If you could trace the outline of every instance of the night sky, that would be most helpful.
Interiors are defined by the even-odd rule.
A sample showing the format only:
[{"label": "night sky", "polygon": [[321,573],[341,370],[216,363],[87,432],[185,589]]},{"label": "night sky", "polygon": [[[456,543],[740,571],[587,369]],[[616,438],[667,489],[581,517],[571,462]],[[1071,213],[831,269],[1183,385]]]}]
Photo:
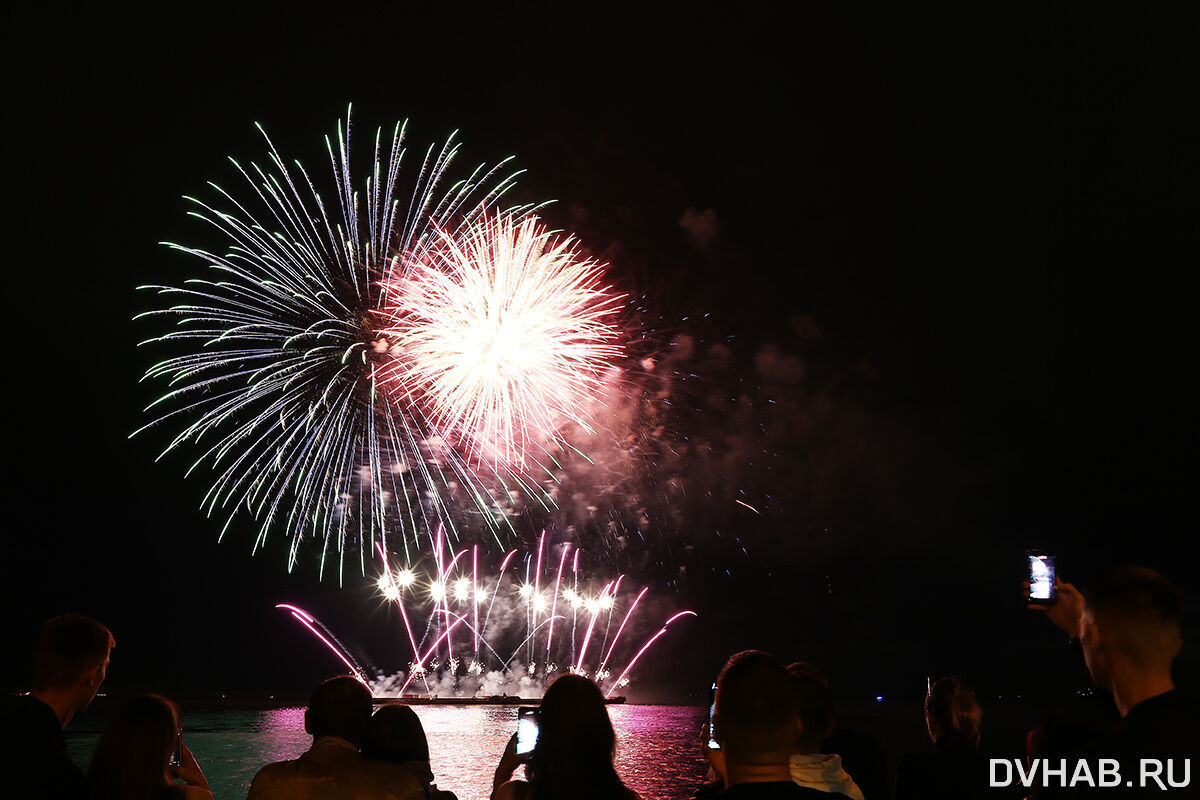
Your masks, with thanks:
[{"label": "night sky", "polygon": [[[156,244],[163,239],[219,247],[179,198],[234,179],[225,157],[262,158],[261,122],[280,150],[324,175],[323,141],[352,101],[359,138],[407,117],[415,146],[461,132],[461,167],[514,154],[524,169],[516,200],[557,199],[544,215],[609,263],[612,283],[645,301],[637,323],[654,332],[682,400],[668,418],[684,454],[657,465],[683,486],[678,519],[622,555],[662,608],[697,609],[660,641],[637,675],[642,698],[698,699],[728,653],[753,646],[822,664],[843,696],[918,696],[928,676],[956,674],[985,693],[1066,689],[1087,678],[1055,629],[1022,609],[1023,549],[1053,549],[1065,579],[1083,581],[1109,565],[1157,567],[1184,591],[1188,619],[1177,679],[1198,687],[1200,585],[1195,576],[1195,295],[1197,91],[1196,12],[1142,8],[1120,17],[1055,10],[939,13],[825,7],[785,19],[766,12],[584,9],[539,3],[477,17],[465,7],[383,12],[375,17],[295,15],[286,4],[225,17],[207,6],[170,20],[107,11],[22,11],[10,20],[7,190],[8,502],[1,588],[6,646],[0,686],[25,686],[27,647],[40,623],[57,613],[80,612],[107,622],[117,638],[109,686],[185,690],[306,690],[338,665],[273,604],[286,600],[306,606],[385,668],[403,663],[396,618],[352,570],[343,589],[304,558],[289,576],[281,538],[251,559],[252,526],[244,519],[218,544],[219,523],[197,510],[207,483],[183,478],[185,455],[154,462],[161,436],[127,440],[160,388],[137,383],[151,361],[135,344],[159,329],[131,318],[154,304],[134,286],[193,278],[200,265]],[[716,444],[722,460],[687,455],[697,440]]]}]

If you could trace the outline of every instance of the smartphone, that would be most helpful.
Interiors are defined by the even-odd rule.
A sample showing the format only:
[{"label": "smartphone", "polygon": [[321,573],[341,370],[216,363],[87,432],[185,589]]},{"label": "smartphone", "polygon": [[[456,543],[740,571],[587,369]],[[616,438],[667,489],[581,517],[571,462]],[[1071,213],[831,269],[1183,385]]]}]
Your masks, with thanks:
[{"label": "smartphone", "polygon": [[525,756],[531,753],[535,747],[538,735],[538,709],[531,707],[520,707],[518,711],[516,752],[518,756]]},{"label": "smartphone", "polygon": [[1032,605],[1050,606],[1056,603],[1056,594],[1055,557],[1043,551],[1030,549],[1027,553],[1028,565],[1028,581],[1030,585],[1028,602]]},{"label": "smartphone", "polygon": [[721,749],[719,743],[714,737],[715,694],[716,690],[716,683],[714,682],[710,687],[708,711],[708,728],[709,736],[707,744],[708,748],[712,750],[717,750]]},{"label": "smartphone", "polygon": [[171,766],[182,766],[181,747],[181,742],[182,732],[178,730],[175,742],[168,764]]}]

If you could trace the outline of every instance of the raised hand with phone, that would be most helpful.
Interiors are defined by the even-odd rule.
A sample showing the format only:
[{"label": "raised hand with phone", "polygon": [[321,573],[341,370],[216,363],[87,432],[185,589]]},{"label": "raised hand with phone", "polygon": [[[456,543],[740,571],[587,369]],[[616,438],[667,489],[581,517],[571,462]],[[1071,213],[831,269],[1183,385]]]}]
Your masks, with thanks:
[{"label": "raised hand with phone", "polygon": [[[539,708],[523,708],[518,711],[515,733],[511,737],[496,769],[491,800],[528,800],[535,795],[554,797],[590,797],[599,800],[637,800],[637,795],[624,786],[613,765],[615,734],[605,706],[604,696],[594,682],[580,675],[568,674],[556,678],[548,687]],[[512,779],[513,772],[523,763],[527,765],[524,781]]]},{"label": "raised hand with phone", "polygon": [[[1055,604],[1047,605],[1043,590],[1039,591],[1036,583],[1049,577],[1032,563],[1025,587],[1029,607],[1043,611],[1054,624],[1077,640],[1093,686],[1110,694],[1122,721],[1115,729],[1089,742],[1069,764],[1063,760],[1065,775],[1080,776],[1080,770],[1105,759],[1115,775],[1126,776],[1125,786],[1144,789],[1188,786],[1187,776],[1180,782],[1170,781],[1170,768],[1186,766],[1200,749],[1200,728],[1194,723],[1200,716],[1200,700],[1175,688],[1171,668],[1182,647],[1184,604],[1180,590],[1154,569],[1133,566],[1113,569],[1091,578],[1082,592],[1054,575]],[[1158,777],[1166,770],[1167,785]],[[1152,771],[1155,783],[1148,782]],[[1083,785],[1099,788],[1096,783]]]},{"label": "raised hand with phone", "polygon": [[180,736],[178,740],[178,751],[179,763],[169,766],[169,772],[172,777],[183,782],[188,786],[197,787],[205,790],[209,789],[208,781],[194,756]]},{"label": "raised hand with phone", "polygon": [[518,766],[528,762],[536,744],[538,733],[538,709],[531,707],[520,707],[517,713],[516,731],[510,739],[494,774],[493,787],[493,796],[502,786],[510,781]]},{"label": "raised hand with phone", "polygon": [[[156,695],[134,695],[122,702],[112,713],[96,745],[88,776],[95,797],[123,797],[146,796],[148,786],[156,796],[169,796],[197,800],[213,800],[207,779],[189,748],[182,741],[178,709],[172,702]],[[154,758],[143,757],[146,753],[153,754]]]},{"label": "raised hand with phone", "polygon": [[1051,621],[1073,638],[1079,638],[1084,599],[1074,585],[1063,581],[1057,576],[1054,556],[1039,550],[1030,550],[1026,552],[1028,563],[1028,574],[1023,585],[1027,606],[1033,610],[1043,611]]}]

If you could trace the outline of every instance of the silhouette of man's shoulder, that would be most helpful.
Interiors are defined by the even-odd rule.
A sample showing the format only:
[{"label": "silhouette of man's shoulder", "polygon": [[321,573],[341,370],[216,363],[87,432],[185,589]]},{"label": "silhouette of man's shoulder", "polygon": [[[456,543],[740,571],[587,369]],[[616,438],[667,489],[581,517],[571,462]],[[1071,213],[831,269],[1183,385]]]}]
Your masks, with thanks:
[{"label": "silhouette of man's shoulder", "polygon": [[15,789],[18,796],[49,798],[66,797],[80,797],[86,795],[86,783],[83,773],[68,755],[59,719],[51,708],[36,698],[27,696],[5,696],[0,702],[0,771],[5,777],[6,789]]},{"label": "silhouette of man's shoulder", "polygon": [[1189,757],[1200,751],[1200,699],[1178,690],[1173,690],[1149,699],[1132,709],[1112,733],[1099,739],[1086,749],[1089,755],[1122,759],[1126,757],[1133,759],[1144,757],[1153,758]]}]

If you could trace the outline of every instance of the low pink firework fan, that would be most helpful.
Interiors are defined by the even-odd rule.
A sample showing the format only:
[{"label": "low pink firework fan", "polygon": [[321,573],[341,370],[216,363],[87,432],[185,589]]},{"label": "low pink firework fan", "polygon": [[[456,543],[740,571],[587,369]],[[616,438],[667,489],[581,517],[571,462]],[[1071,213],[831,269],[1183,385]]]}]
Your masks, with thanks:
[{"label": "low pink firework fan", "polygon": [[580,254],[573,238],[552,236],[533,216],[502,215],[480,218],[454,235],[442,229],[409,258],[405,270],[385,287],[384,327],[380,332],[387,339],[392,360],[380,375],[391,393],[422,409],[436,432],[451,439],[468,457],[521,469],[533,455],[559,445],[564,427],[572,423],[588,428],[592,407],[605,393],[606,379],[622,350],[615,318],[622,298],[602,283],[603,265]]}]

